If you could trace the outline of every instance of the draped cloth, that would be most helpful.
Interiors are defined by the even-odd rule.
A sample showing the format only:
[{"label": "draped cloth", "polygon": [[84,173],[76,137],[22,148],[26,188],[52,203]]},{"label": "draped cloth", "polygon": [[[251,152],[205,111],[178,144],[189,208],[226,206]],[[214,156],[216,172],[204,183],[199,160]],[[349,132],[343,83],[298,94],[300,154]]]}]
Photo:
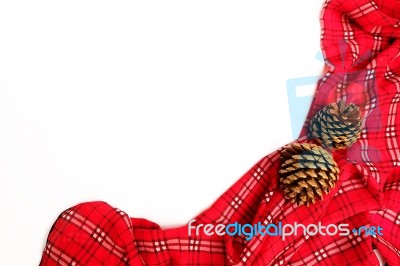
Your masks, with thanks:
[{"label": "draped cloth", "polygon": [[159,225],[145,219],[129,217],[126,213],[103,202],[86,202],[63,211],[52,227],[45,245],[40,265],[189,265],[380,265],[373,249],[377,249],[389,265],[400,265],[400,114],[400,2],[395,0],[378,0],[374,2],[366,0],[329,0],[324,3],[321,16],[321,44],[325,62],[325,72],[317,84],[315,96],[302,132],[297,142],[307,142],[307,124],[316,112],[330,103],[341,100],[357,104],[360,108],[363,121],[361,136],[355,144],[347,149],[333,152],[333,156],[340,169],[340,178],[333,190],[321,200],[310,206],[298,206],[285,200],[279,185],[280,150],[273,152],[260,160],[207,209],[196,217],[194,224],[228,224],[237,222],[241,224],[295,224],[348,224],[349,228],[381,226],[383,234],[369,235],[351,231],[348,235],[317,235],[313,236],[301,234],[289,236],[284,240],[279,236],[259,234],[248,240],[244,235],[207,235],[201,229],[198,236],[189,232],[187,224],[177,228],[161,229]]}]

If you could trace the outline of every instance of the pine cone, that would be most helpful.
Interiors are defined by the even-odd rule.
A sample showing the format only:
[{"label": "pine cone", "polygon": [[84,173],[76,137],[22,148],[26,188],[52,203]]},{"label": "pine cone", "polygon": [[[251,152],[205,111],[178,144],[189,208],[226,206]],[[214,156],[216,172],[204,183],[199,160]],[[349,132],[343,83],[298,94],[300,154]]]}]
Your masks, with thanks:
[{"label": "pine cone", "polygon": [[323,146],[330,149],[343,149],[348,147],[355,143],[360,135],[361,131],[361,120],[359,107],[354,104],[346,105],[344,101],[340,101],[337,103],[332,103],[320,110],[310,122],[310,132],[309,137],[318,140],[321,144]]},{"label": "pine cone", "polygon": [[318,195],[321,200],[323,199],[323,193],[328,194],[331,188],[335,187],[335,183],[339,178],[339,169],[331,154],[320,146],[314,144],[304,143],[296,143],[285,147],[281,154],[282,165],[279,172],[281,176],[280,181],[281,186],[284,190],[285,198],[300,205],[304,204],[308,206],[311,203],[315,203]]}]

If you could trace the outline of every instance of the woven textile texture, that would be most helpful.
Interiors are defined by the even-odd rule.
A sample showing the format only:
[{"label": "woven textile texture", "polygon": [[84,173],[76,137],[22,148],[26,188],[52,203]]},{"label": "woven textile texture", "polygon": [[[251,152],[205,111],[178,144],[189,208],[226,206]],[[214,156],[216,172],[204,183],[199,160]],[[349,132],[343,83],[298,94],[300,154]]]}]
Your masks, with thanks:
[{"label": "woven textile texture", "polygon": [[345,223],[351,228],[363,226],[382,226],[384,235],[370,236],[351,232],[347,235],[321,236],[289,236],[284,240],[280,237],[260,234],[247,241],[244,236],[208,236],[201,230],[199,235],[189,234],[187,224],[177,228],[162,229],[156,224],[145,219],[131,218],[125,213],[103,202],[82,203],[63,212],[51,228],[42,256],[41,265],[112,265],[313,265],[380,265],[372,249],[377,248],[389,265],[400,265],[400,114],[400,2],[395,0],[378,0],[374,2],[366,0],[327,0],[324,5],[321,16],[321,43],[326,65],[326,71],[319,81],[314,99],[305,125],[298,142],[306,141],[308,121],[324,106],[342,99],[348,103],[356,103],[360,108],[363,121],[361,136],[351,148],[332,152],[340,170],[340,178],[333,190],[320,201],[308,207],[296,205],[284,200],[283,192],[279,187],[280,149],[263,158],[246,173],[206,210],[197,216],[195,223],[227,224],[237,222],[242,224],[271,223],[293,224],[298,221],[305,225],[319,223],[323,225]]}]

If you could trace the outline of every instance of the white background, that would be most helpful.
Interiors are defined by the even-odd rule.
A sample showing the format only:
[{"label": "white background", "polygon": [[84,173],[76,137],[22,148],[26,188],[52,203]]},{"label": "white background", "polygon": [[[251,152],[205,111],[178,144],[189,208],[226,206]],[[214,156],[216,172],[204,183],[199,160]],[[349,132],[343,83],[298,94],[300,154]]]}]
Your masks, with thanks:
[{"label": "white background", "polygon": [[149,0],[143,1],[95,0],[0,0],[0,229],[0,265],[38,265],[49,228],[64,209],[84,201],[103,200],[135,217],[145,217],[158,223],[163,227],[183,224],[210,205],[246,171],[263,156],[292,140],[286,90],[286,79],[319,74],[323,65],[314,56],[319,50],[319,16],[322,0],[259,1],[249,0]]}]

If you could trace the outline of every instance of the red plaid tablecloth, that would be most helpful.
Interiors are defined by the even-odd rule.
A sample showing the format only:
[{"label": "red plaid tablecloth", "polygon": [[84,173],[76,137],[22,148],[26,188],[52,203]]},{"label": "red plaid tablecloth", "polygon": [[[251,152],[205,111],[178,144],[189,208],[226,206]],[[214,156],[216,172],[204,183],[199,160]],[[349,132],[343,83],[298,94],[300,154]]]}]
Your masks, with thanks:
[{"label": "red plaid tablecloth", "polygon": [[[298,221],[305,225],[321,223],[326,224],[347,223],[351,229],[363,226],[382,226],[384,235],[370,236],[351,232],[348,236],[305,236],[301,235],[288,237],[283,241],[280,237],[258,235],[249,240],[242,236],[208,236],[203,233],[189,236],[187,226],[163,230],[156,224],[144,219],[131,218],[121,210],[114,208],[103,202],[82,203],[63,212],[52,227],[43,254],[41,265],[244,265],[380,265],[372,249],[377,248],[389,265],[400,265],[400,115],[400,2],[393,0],[379,1],[357,0],[327,0],[324,5],[321,17],[322,28],[321,41],[326,64],[326,72],[317,84],[317,91],[308,118],[312,117],[323,106],[340,99],[356,103],[362,109],[363,125],[362,133],[358,142],[346,150],[334,153],[334,157],[341,170],[339,182],[328,196],[309,207],[303,206],[299,207],[284,200],[283,193],[279,187],[280,152],[277,151],[263,158],[230,188],[208,209],[196,217],[196,223],[227,224],[237,222],[242,224],[271,223],[293,224]],[[306,130],[304,129],[298,141],[306,141]]]}]

